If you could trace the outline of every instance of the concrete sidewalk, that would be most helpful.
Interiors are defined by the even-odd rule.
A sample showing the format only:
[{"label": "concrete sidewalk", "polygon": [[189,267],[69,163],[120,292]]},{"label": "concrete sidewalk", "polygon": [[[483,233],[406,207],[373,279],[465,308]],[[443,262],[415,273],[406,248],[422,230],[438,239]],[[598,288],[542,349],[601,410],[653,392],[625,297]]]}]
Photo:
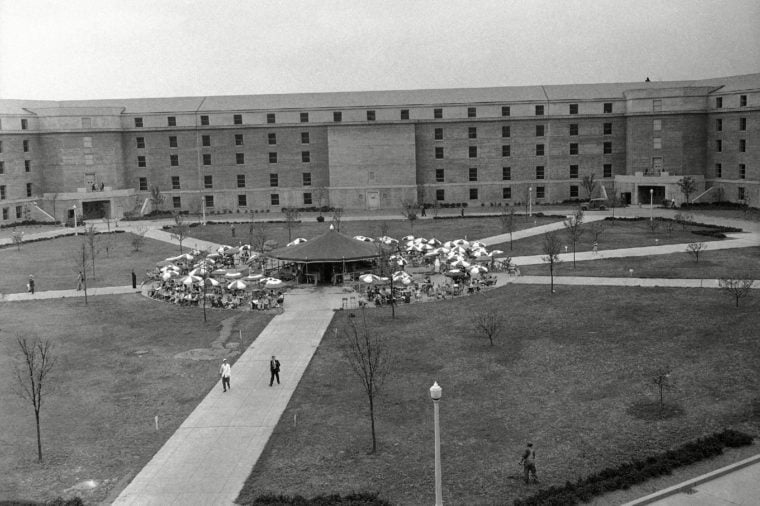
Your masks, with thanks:
[{"label": "concrete sidewalk", "polygon": [[[0,301],[4,302],[23,301],[76,297],[84,297],[84,291],[73,290],[58,290],[38,291],[33,294],[27,292],[4,294],[0,294]],[[116,286],[92,288],[87,288],[87,296],[92,296],[122,294],[135,293],[141,293],[140,287],[134,288],[130,285],[126,286]]]},{"label": "concrete sidewalk", "polygon": [[[650,287],[708,288],[719,288],[719,280],[713,279],[656,278],[612,277],[570,276],[558,276],[554,275],[554,285],[599,286],[627,286]],[[506,283],[523,284],[537,284],[548,285],[551,281],[551,276],[507,276]],[[760,289],[760,284],[756,283],[751,288]]]},{"label": "concrete sidewalk", "polygon": [[[196,408],[174,434],[115,500],[115,505],[231,505],[260,456],[333,317],[335,309],[341,307],[341,299],[347,294],[339,288],[298,288],[288,292],[283,313],[275,317],[232,367],[231,390],[224,394],[218,384]],[[282,365],[280,376],[282,384],[269,387],[269,359],[275,354]]]}]

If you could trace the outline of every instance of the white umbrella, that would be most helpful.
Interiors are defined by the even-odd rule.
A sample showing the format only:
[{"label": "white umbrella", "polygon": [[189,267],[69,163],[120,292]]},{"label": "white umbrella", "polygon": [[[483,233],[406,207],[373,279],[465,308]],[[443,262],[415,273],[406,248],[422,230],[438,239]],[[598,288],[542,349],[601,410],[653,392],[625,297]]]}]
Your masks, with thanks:
[{"label": "white umbrella", "polygon": [[451,242],[455,245],[458,246],[467,247],[470,245],[469,241],[468,241],[464,239],[457,239]]},{"label": "white umbrella", "polygon": [[234,279],[242,277],[242,273],[238,272],[227,272],[224,276],[229,279]]},{"label": "white umbrella", "polygon": [[213,276],[222,276],[226,274],[228,270],[224,269],[216,269],[211,272],[212,277]]},{"label": "white umbrella", "polygon": [[376,239],[380,242],[387,245],[393,244],[397,244],[399,242],[398,240],[388,236],[383,236]]},{"label": "white umbrella", "polygon": [[485,248],[486,246],[485,244],[479,241],[474,241],[470,242],[470,247],[473,248]]},{"label": "white umbrella", "polygon": [[174,277],[180,276],[178,271],[170,270],[168,270],[160,275],[162,280],[166,281]]},{"label": "white umbrella", "polygon": [[194,269],[189,272],[190,275],[198,277],[199,276],[203,276],[208,275],[210,271],[204,266],[202,266]]},{"label": "white umbrella", "polygon": [[207,259],[214,259],[219,257],[222,255],[219,253],[211,253],[207,255]]},{"label": "white umbrella", "polygon": [[463,259],[460,258],[450,263],[451,267],[470,267],[471,264]]},{"label": "white umbrella", "polygon": [[187,253],[183,254],[182,254],[175,257],[171,257],[166,259],[168,261],[174,261],[191,260],[195,257],[192,257],[194,256]]},{"label": "white umbrella", "polygon": [[243,279],[247,281],[260,281],[264,276],[264,275],[260,273],[258,274],[250,274],[244,278]]},{"label": "white umbrella", "polygon": [[373,242],[373,240],[372,238],[360,235],[357,235],[353,237],[355,239],[366,242]]},{"label": "white umbrella", "polygon": [[440,241],[435,238],[431,238],[431,239],[427,241],[427,245],[428,244],[435,247],[441,246],[441,241]]},{"label": "white umbrella", "polygon": [[381,277],[371,273],[359,276],[360,281],[367,284],[384,284],[388,283],[389,279],[385,277]]},{"label": "white umbrella", "polygon": [[502,254],[504,253],[504,251],[496,249],[488,253],[489,256],[492,256]]},{"label": "white umbrella", "polygon": [[245,245],[240,246],[240,250],[243,251],[243,250],[247,251],[251,250],[251,245],[247,244],[243,244]]},{"label": "white umbrella", "polygon": [[244,289],[248,286],[247,285],[244,281],[240,280],[234,280],[227,285],[227,288],[233,290],[240,290]]},{"label": "white umbrella", "polygon": [[412,241],[416,238],[412,235],[408,235],[401,238],[402,241]]},{"label": "white umbrella", "polygon": [[180,279],[181,282],[186,285],[190,285],[196,283],[201,282],[203,278],[193,275],[188,275],[181,278]]},{"label": "white umbrella", "polygon": [[219,281],[216,280],[212,278],[205,278],[203,282],[205,285],[214,287],[220,285]]},{"label": "white umbrella", "polygon": [[264,285],[267,288],[274,288],[282,286],[284,283],[281,279],[271,278],[265,282]]},{"label": "white umbrella", "polygon": [[161,272],[172,271],[178,271],[179,269],[179,267],[173,264],[169,264],[164,266],[160,269]]},{"label": "white umbrella", "polygon": [[292,241],[286,244],[286,247],[288,247],[300,244],[308,241],[304,238],[297,238]]},{"label": "white umbrella", "polygon": [[476,275],[489,272],[487,268],[481,265],[476,265],[469,268],[469,271],[471,275]]}]

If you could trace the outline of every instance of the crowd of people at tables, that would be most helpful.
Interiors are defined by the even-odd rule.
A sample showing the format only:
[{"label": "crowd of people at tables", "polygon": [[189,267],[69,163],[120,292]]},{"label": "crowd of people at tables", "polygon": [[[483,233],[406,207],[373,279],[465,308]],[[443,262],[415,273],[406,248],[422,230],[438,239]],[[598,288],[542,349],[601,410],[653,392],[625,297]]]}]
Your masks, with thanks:
[{"label": "crowd of people at tables", "polygon": [[460,295],[478,293],[485,288],[496,285],[496,277],[490,274],[477,276],[472,276],[465,271],[461,271],[461,275],[452,278],[447,276],[442,283],[434,283],[429,275],[419,282],[412,280],[408,285],[401,282],[394,283],[392,290],[390,283],[383,285],[370,285],[366,287],[365,299],[358,301],[362,305],[371,303],[378,307],[392,303],[405,303],[418,302],[427,299],[443,299]]}]

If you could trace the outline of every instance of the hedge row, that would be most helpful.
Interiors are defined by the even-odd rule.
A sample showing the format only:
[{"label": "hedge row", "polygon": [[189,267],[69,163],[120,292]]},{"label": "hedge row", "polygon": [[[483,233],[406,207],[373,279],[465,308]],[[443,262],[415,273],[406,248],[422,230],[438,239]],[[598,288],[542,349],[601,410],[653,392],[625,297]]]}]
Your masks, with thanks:
[{"label": "hedge row", "polygon": [[[673,221],[679,224],[703,227],[726,233],[742,232],[742,229],[738,228],[712,224],[708,224],[692,221],[677,220],[658,216],[659,217],[654,217],[654,221],[665,222]],[[647,221],[651,218],[639,216],[637,217],[606,217],[604,221]]]},{"label": "hedge row", "polygon": [[[22,241],[22,246],[31,243],[56,239],[63,237],[68,237],[76,235],[74,231],[73,231],[58,235],[51,237],[46,237],[31,239],[26,239]],[[14,243],[10,243],[8,244],[0,245],[0,249],[19,247]],[[109,233],[125,233],[125,230],[113,230]],[[110,232],[97,232],[97,235],[102,235]],[[0,506],[3,506],[1,502]]]},{"label": "hedge row", "polygon": [[46,225],[59,225],[62,223],[58,221],[51,222],[49,221],[27,220],[22,220],[24,221],[0,225],[0,229],[9,228],[13,228],[19,226]]},{"label": "hedge row", "polygon": [[245,502],[239,504],[248,505],[289,506],[328,506],[332,505],[353,506],[391,506],[391,503],[380,498],[378,493],[359,492],[361,493],[353,493],[343,496],[337,494],[327,495],[324,494],[307,499],[299,495],[291,496],[269,494],[256,497],[252,502]]},{"label": "hedge row", "polygon": [[571,505],[589,501],[595,496],[621,489],[627,489],[634,485],[659,476],[671,474],[673,469],[684,466],[719,455],[725,447],[738,447],[752,444],[752,436],[733,430],[725,430],[683,445],[674,450],[667,451],[655,456],[651,456],[643,460],[635,460],[614,468],[608,468],[585,478],[580,478],[574,483],[566,482],[564,486],[545,489],[525,499],[514,500],[514,506],[563,505]]}]

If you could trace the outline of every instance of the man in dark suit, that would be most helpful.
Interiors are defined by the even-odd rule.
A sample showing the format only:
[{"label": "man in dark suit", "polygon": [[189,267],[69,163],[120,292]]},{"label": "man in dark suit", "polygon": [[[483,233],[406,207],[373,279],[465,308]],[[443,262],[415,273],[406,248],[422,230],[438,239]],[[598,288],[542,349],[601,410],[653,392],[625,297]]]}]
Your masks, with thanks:
[{"label": "man in dark suit", "polygon": [[273,354],[270,361],[270,387],[272,386],[275,378],[277,379],[277,383],[280,384],[279,374],[280,368],[280,363]]}]

